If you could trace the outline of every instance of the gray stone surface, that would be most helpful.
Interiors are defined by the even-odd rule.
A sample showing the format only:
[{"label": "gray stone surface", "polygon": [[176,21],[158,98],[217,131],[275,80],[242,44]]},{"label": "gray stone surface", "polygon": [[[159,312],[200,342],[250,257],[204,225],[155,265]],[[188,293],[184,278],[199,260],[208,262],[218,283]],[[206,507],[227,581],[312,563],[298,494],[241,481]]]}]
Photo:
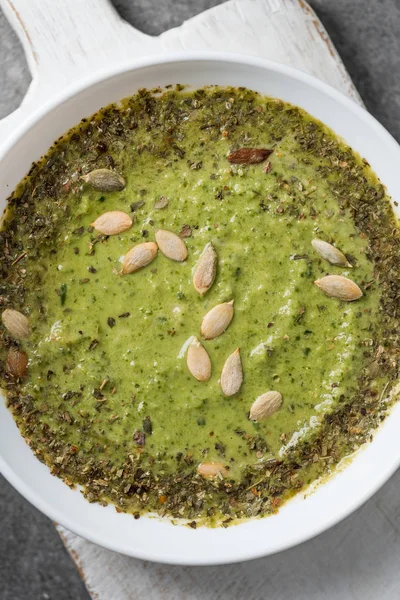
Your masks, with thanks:
[{"label": "gray stone surface", "polygon": [[[311,4],[321,18],[345,63],[368,108],[400,142],[400,34],[400,0],[311,0]],[[88,595],[51,522],[32,507],[14,491],[4,479],[0,479],[0,600],[88,600]],[[212,6],[219,4],[221,0],[115,0],[115,4],[121,15],[142,31],[155,35]],[[0,119],[17,107],[29,84],[29,74],[19,42],[0,11]],[[398,536],[398,506],[392,501],[399,488],[400,477],[399,472],[379,493],[379,504],[385,506],[385,516],[393,525],[393,535]],[[360,547],[358,556],[349,556],[348,561],[361,564],[364,548]],[[355,584],[353,598],[362,598],[362,586]],[[387,571],[382,571],[381,587],[387,589]],[[393,600],[399,598],[400,586],[393,586]],[[359,583],[370,576],[370,572],[359,572]],[[378,579],[375,572],[376,599],[380,597]],[[299,550],[303,554],[311,544],[305,544]],[[377,525],[383,516],[377,511]],[[340,561],[346,563],[346,557],[340,556]],[[333,555],[332,561],[339,559]],[[395,557],[386,557],[386,561]]]},{"label": "gray stone surface", "polygon": [[52,522],[35,509],[12,488],[2,477],[0,483],[0,521],[1,525],[0,542],[0,600],[88,600],[86,589]]},{"label": "gray stone surface", "polygon": [[18,107],[28,87],[30,79],[29,71],[25,61],[23,52],[17,37],[7,22],[0,8],[0,119]]}]

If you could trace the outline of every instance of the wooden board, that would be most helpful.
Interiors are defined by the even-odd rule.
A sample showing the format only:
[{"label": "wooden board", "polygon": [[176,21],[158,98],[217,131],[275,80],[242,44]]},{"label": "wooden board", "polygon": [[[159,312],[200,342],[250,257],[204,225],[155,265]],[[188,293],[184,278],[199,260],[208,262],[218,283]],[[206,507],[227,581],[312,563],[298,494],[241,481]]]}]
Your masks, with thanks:
[{"label": "wooden board", "polygon": [[[362,102],[324,27],[307,3],[302,0],[231,0],[195,17],[158,37],[146,36],[121,20],[107,0],[0,0],[0,4],[23,43],[32,75],[32,83],[21,107],[0,123],[0,134],[3,138],[47,99],[71,83],[118,62],[154,53],[184,50],[220,50],[266,57],[300,68],[331,84],[358,102]],[[309,598],[359,598],[358,592],[333,583],[331,578],[329,597],[322,588],[317,577],[318,565],[325,570],[331,548],[342,548],[347,536],[346,522],[306,545],[314,549],[314,558],[311,564],[303,546],[274,557],[233,566],[201,568],[166,567],[128,558],[98,547],[57,526],[64,543],[76,563],[92,597],[97,600],[129,600],[144,597],[148,600],[213,599],[233,600],[271,598],[284,600]],[[356,516],[365,513],[364,524],[368,521],[368,513],[374,505],[372,500]],[[375,524],[368,522],[369,529],[364,526],[360,534],[368,539]],[[383,529],[386,548],[393,529],[388,527]],[[358,552],[352,539],[350,552]],[[363,600],[378,597],[365,595],[364,589]],[[305,595],[297,586],[303,584]]]}]

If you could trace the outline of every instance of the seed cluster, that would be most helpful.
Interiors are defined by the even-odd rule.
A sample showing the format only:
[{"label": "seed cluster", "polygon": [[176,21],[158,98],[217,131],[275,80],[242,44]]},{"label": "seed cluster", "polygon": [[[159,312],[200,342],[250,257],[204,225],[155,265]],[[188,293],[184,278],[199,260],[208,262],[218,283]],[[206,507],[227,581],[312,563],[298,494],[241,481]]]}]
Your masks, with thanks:
[{"label": "seed cluster", "polygon": [[[170,231],[158,229],[155,233],[155,242],[148,242],[136,245],[128,251],[123,260],[122,274],[129,274],[135,272],[151,263],[156,257],[159,249],[168,259],[181,262],[187,259],[187,247],[182,238]],[[210,290],[215,280],[218,266],[218,258],[214,245],[210,241],[205,247],[195,268],[193,276],[193,285],[201,297]],[[204,317],[201,324],[201,335],[206,340],[212,340],[224,333],[229,326],[234,316],[234,299],[213,307]],[[233,396],[240,391],[243,381],[243,368],[239,347],[227,358],[222,370],[220,382],[223,393],[228,397]],[[205,382],[210,379],[212,372],[211,360],[206,349],[194,336],[187,350],[187,365],[190,372],[199,382]],[[103,235],[116,235],[132,227],[132,218],[121,210],[103,213],[91,225]],[[125,179],[113,171],[105,169],[100,169],[83,176],[84,181],[99,191],[121,191],[125,186]],[[271,415],[281,407],[282,397],[278,392],[268,392],[256,399],[250,409],[249,418],[257,422]],[[262,162],[271,154],[273,150],[248,148],[242,148],[227,155],[229,162],[239,164],[254,164]],[[168,200],[164,197],[156,203],[155,208],[164,209],[168,204]],[[202,473],[202,464],[197,472]],[[223,472],[219,468],[218,476]],[[275,401],[278,395],[280,402]]]},{"label": "seed cluster", "polygon": [[[153,262],[159,249],[168,259],[180,262],[186,261],[188,252],[183,238],[170,231],[158,229],[155,233],[155,242],[146,242],[135,246],[126,253],[122,267],[122,274],[133,273]],[[206,313],[202,321],[200,330],[202,336],[206,341],[215,339],[226,331],[234,317],[234,300],[216,305]],[[205,247],[194,270],[193,285],[201,297],[210,290],[215,280],[218,267],[218,255],[212,242],[208,242]],[[356,283],[346,277],[338,275],[328,275],[314,282],[326,295],[344,301],[353,301],[362,297],[362,292]],[[188,348],[186,358],[188,370],[198,382],[206,382],[211,378],[212,370],[211,359],[204,345],[194,336]],[[221,373],[220,383],[223,394],[230,398],[240,392],[243,381],[243,368],[239,347],[226,360]],[[132,218],[121,210],[103,213],[91,225],[103,235],[116,235],[132,227]],[[256,398],[249,411],[249,419],[255,421],[266,419],[280,409],[282,402],[282,395],[276,391],[269,391]],[[124,178],[107,169],[101,169],[85,175],[83,179],[96,189],[105,192],[119,190],[126,186]],[[333,265],[345,268],[353,267],[346,257],[338,248],[323,240],[313,238],[312,245],[315,251],[325,260]],[[254,164],[261,163],[272,154],[272,150],[252,148],[241,148],[227,155],[229,162],[237,164]],[[208,478],[214,476],[223,477],[224,470],[216,463],[201,463],[198,468],[198,473]],[[169,204],[167,198],[163,197],[155,203],[155,209],[162,210]]]}]

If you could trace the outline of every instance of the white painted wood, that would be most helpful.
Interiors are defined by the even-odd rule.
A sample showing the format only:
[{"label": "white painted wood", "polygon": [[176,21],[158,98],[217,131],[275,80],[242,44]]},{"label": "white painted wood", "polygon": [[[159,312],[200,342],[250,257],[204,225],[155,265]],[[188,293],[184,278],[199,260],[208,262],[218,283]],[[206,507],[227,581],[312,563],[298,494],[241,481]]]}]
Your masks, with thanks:
[{"label": "white painted wood", "polygon": [[[0,123],[0,136],[4,139],[7,133],[53,95],[70,84],[95,72],[132,58],[167,51],[192,50],[222,50],[267,57],[300,68],[326,81],[359,102],[360,98],[326,32],[316,15],[303,0],[233,0],[210,10],[155,38],[142,34],[121,20],[107,0],[0,0],[0,4],[23,43],[33,78],[29,91],[20,108]],[[198,568],[162,566],[128,558],[98,547],[57,526],[67,548],[76,562],[91,594],[96,600],[128,600],[144,596],[149,600],[192,600],[209,599],[228,600],[245,599],[304,600],[391,599],[400,596],[400,584],[391,580],[391,585],[384,588],[378,586],[400,549],[400,514],[395,523],[389,521],[388,499],[397,496],[398,476],[386,485],[392,487],[392,493],[383,490],[362,509],[337,527],[302,546],[274,557],[233,566]],[[363,586],[363,574],[379,569],[382,577],[372,579],[373,585]]]},{"label": "white painted wood", "polygon": [[236,52],[271,58],[307,71],[341,90],[356,100],[361,100],[325,30],[313,11],[301,0],[231,0],[189,20],[180,27],[168,31],[157,37],[148,36],[138,31],[121,19],[108,0],[0,0],[0,4],[24,46],[32,76],[32,83],[20,108],[0,122],[0,138],[4,140],[8,133],[55,94],[72,83],[113,66],[146,55],[183,50],[215,50]]},{"label": "white painted wood", "polygon": [[159,38],[164,50],[216,50],[242,53],[272,59],[301,69],[332,85],[357,101],[362,101],[324,27],[313,10],[302,0],[231,0],[191,19],[178,28],[163,33]]}]

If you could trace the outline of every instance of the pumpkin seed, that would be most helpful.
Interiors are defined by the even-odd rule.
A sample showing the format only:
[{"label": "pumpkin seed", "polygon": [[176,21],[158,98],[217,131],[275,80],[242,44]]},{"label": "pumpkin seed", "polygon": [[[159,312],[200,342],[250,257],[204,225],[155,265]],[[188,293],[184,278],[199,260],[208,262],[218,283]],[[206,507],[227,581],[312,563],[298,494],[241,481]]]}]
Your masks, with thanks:
[{"label": "pumpkin seed", "polygon": [[196,290],[200,295],[204,295],[212,286],[216,276],[218,259],[217,254],[211,241],[206,245],[200,257],[194,272],[193,279],[193,283]]},{"label": "pumpkin seed", "polygon": [[12,309],[5,309],[1,316],[3,324],[12,337],[17,340],[21,339],[25,339],[29,337],[29,322],[26,316],[20,312],[16,310]]},{"label": "pumpkin seed", "polygon": [[314,284],[322,290],[327,296],[339,299],[339,300],[349,302],[359,299],[363,294],[358,285],[351,280],[343,276],[335,275],[328,275],[314,282]]},{"label": "pumpkin seed", "polygon": [[211,362],[208,353],[196,337],[194,337],[188,349],[187,356],[187,365],[190,372],[198,381],[206,381],[210,379],[211,375]]},{"label": "pumpkin seed", "polygon": [[234,312],[233,305],[234,301],[233,300],[229,302],[220,304],[212,308],[204,317],[201,326],[201,334],[206,339],[214,339],[223,333],[229,325],[233,317]]},{"label": "pumpkin seed", "polygon": [[254,148],[241,148],[228,154],[228,162],[235,164],[254,164],[259,163],[265,160],[274,151],[270,149]]},{"label": "pumpkin seed", "polygon": [[102,234],[110,236],[111,235],[115,235],[123,232],[129,229],[132,225],[132,219],[129,215],[124,212],[120,211],[112,211],[105,213],[96,219],[91,225],[93,227]]},{"label": "pumpkin seed", "polygon": [[187,257],[187,248],[184,242],[179,236],[172,232],[165,230],[158,230],[155,235],[158,246],[161,252],[167,257],[173,260],[180,262],[184,261]]},{"label": "pumpkin seed", "polygon": [[279,392],[275,391],[270,391],[263,394],[256,399],[252,405],[250,410],[249,419],[255,421],[259,421],[268,417],[275,413],[280,407],[282,403],[282,396]]},{"label": "pumpkin seed", "polygon": [[137,245],[127,252],[124,258],[122,266],[122,274],[130,274],[146,266],[153,261],[157,254],[158,248],[157,244],[153,242],[145,242]]},{"label": "pumpkin seed", "polygon": [[237,348],[227,359],[224,365],[221,376],[221,387],[224,394],[229,397],[234,395],[239,392],[240,389],[243,382],[243,370],[239,348]]},{"label": "pumpkin seed", "polygon": [[28,361],[28,357],[26,353],[14,347],[11,347],[8,352],[6,358],[6,366],[7,370],[13,377],[18,378],[22,378],[26,373]]},{"label": "pumpkin seed", "polygon": [[313,247],[320,255],[323,258],[331,264],[334,265],[351,268],[352,266],[348,261],[346,257],[339,249],[325,241],[318,239],[313,239],[311,243]]},{"label": "pumpkin seed", "polygon": [[91,171],[80,178],[83,180],[96,190],[103,192],[109,192],[122,191],[126,185],[125,179],[120,175],[114,171],[102,168]]},{"label": "pumpkin seed", "polygon": [[207,463],[203,463],[199,464],[197,470],[200,475],[207,479],[212,479],[216,477],[222,478],[228,474],[227,470],[222,463],[216,462],[209,462]]}]

